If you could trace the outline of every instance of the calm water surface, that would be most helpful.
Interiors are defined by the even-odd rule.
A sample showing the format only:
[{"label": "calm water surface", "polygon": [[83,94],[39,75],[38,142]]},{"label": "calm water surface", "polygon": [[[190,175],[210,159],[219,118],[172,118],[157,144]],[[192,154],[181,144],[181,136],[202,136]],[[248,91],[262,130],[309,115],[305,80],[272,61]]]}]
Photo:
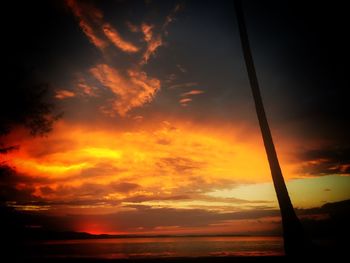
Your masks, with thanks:
[{"label": "calm water surface", "polygon": [[188,257],[227,256],[250,256],[283,255],[283,243],[281,237],[166,237],[151,237],[147,238],[130,238],[98,239],[72,240],[49,241],[31,244],[29,250],[32,257],[45,257],[54,258],[61,257],[94,258],[138,258],[161,257]]}]

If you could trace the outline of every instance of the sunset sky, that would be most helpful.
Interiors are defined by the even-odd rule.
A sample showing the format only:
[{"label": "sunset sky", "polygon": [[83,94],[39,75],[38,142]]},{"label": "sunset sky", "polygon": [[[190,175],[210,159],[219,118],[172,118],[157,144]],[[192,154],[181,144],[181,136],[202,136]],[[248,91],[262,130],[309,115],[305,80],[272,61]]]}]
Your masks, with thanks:
[{"label": "sunset sky", "polygon": [[[33,71],[40,80],[49,84],[49,99],[55,104],[57,113],[64,113],[46,136],[32,136],[24,127],[18,126],[2,139],[6,145],[18,145],[18,148],[0,156],[1,160],[14,168],[17,174],[1,184],[7,205],[19,211],[34,214],[38,220],[29,224],[53,229],[115,234],[151,234],[270,233],[279,228],[278,206],[256,116],[252,97],[244,64],[232,1],[67,1],[24,3],[25,7],[18,11],[15,5],[8,6],[9,12],[15,12],[23,27],[8,30],[12,51],[7,54],[9,67],[21,66]],[[349,111],[343,83],[345,70],[343,62],[333,58],[345,43],[340,41],[340,49],[336,49],[332,41],[338,32],[332,31],[323,18],[325,12],[340,12],[337,8],[320,7],[321,12],[308,17],[311,5],[300,11],[292,2],[266,1],[264,5],[258,1],[244,1],[248,30],[264,102],[283,172],[294,207],[301,209],[307,209],[350,198],[350,176]]]}]

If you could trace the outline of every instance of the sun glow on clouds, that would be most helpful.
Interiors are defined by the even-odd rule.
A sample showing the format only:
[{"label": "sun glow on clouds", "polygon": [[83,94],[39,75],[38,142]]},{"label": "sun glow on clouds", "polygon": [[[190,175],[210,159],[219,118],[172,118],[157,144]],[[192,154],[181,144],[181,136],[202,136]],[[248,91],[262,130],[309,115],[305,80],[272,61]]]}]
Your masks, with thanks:
[{"label": "sun glow on clouds", "polygon": [[15,166],[18,172],[29,178],[42,178],[34,180],[29,184],[35,187],[35,194],[41,198],[52,201],[73,200],[89,201],[92,206],[96,200],[106,202],[129,203],[161,204],[172,207],[202,206],[206,204],[219,207],[225,205],[240,204],[239,200],[221,198],[213,199],[205,194],[216,189],[231,189],[240,183],[263,182],[270,180],[269,172],[261,145],[256,145],[238,140],[232,135],[224,135],[179,123],[175,127],[166,122],[152,125],[152,129],[144,127],[140,130],[124,132],[107,129],[96,129],[92,127],[76,126],[69,125],[61,121],[48,138],[37,138],[22,142],[20,150],[10,154],[11,164]]}]

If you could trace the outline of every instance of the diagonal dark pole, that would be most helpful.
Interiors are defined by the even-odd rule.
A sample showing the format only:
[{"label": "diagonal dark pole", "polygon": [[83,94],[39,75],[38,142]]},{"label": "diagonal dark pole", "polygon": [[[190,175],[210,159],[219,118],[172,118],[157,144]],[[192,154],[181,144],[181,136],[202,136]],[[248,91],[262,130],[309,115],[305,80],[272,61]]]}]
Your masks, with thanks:
[{"label": "diagonal dark pole", "polygon": [[280,166],[265,112],[261,95],[251,51],[243,12],[241,0],[234,0],[239,30],[243,52],[252,92],[255,104],[255,107],[259,123],[268,160],[274,185],[281,213],[283,230],[284,243],[285,253],[288,255],[305,254],[308,242],[304,234],[303,228],[299,220],[296,215],[287,190]]}]

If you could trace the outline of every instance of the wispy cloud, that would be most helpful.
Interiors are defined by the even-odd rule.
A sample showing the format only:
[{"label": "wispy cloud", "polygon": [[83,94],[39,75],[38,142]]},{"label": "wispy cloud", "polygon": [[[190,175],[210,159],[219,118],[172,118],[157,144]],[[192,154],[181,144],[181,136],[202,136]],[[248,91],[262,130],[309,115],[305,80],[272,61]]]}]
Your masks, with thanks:
[{"label": "wispy cloud", "polygon": [[179,64],[176,65],[176,66],[179,70],[179,71],[183,73],[187,73],[187,69],[183,66]]},{"label": "wispy cloud", "polygon": [[192,99],[190,98],[183,98],[179,100],[179,103],[183,106],[187,106],[190,101],[191,103]]},{"label": "wispy cloud", "polygon": [[103,25],[103,31],[105,35],[116,47],[125,52],[132,53],[138,52],[139,50],[140,49],[130,42],[127,41],[122,38],[115,28],[114,28],[109,24],[107,23]]},{"label": "wispy cloud", "polygon": [[91,74],[105,87],[112,91],[116,95],[116,99],[112,100],[112,108],[122,116],[125,116],[127,112],[134,108],[139,107],[151,101],[154,97],[156,93],[160,88],[160,80],[153,78],[149,78],[146,73],[138,70],[128,70],[127,74],[128,74],[127,78],[122,76],[119,71],[113,68],[106,64],[101,64],[94,67],[90,70]]},{"label": "wispy cloud", "polygon": [[339,147],[335,148],[329,147],[323,147],[323,148],[307,150],[299,154],[299,158],[301,159],[297,161],[302,163],[302,167],[300,169],[300,173],[307,174],[313,176],[335,174],[350,175],[350,147]]},{"label": "wispy cloud", "polygon": [[177,78],[176,74],[172,73],[168,75],[167,75],[164,81],[165,83],[170,84],[174,82]]},{"label": "wispy cloud", "polygon": [[189,96],[202,94],[205,92],[201,90],[192,90],[188,92],[186,92],[181,94],[182,97],[187,97]]},{"label": "wispy cloud", "polygon": [[55,98],[58,99],[62,100],[63,99],[75,97],[77,95],[73,92],[68,90],[58,90],[57,92],[56,90]]},{"label": "wispy cloud", "polygon": [[99,35],[98,28],[102,22],[103,16],[102,12],[90,4],[86,2],[82,3],[76,0],[66,0],[66,4],[72,11],[74,15],[77,19],[82,30],[88,38],[92,44],[101,49],[107,46],[106,40],[101,39],[103,38]]},{"label": "wispy cloud", "polygon": [[91,4],[83,2],[76,0],[66,0],[67,5],[72,11],[74,15],[78,20],[81,28],[90,41],[92,43],[98,48],[102,50],[108,45],[108,41],[112,43],[116,47],[122,51],[130,53],[136,53],[140,49],[130,42],[125,40],[119,33],[111,24],[104,21],[102,12]]},{"label": "wispy cloud", "polygon": [[174,21],[177,13],[181,10],[182,6],[179,4],[177,4],[170,13],[165,19],[165,21],[162,27],[163,30],[167,33],[165,30],[166,30],[166,29],[169,25],[170,24]]},{"label": "wispy cloud", "polygon": [[87,84],[86,80],[82,77],[79,77],[76,85],[79,91],[80,90],[82,94],[82,95],[90,97],[95,97],[97,96],[96,92],[96,88],[92,86]]},{"label": "wispy cloud", "polygon": [[169,86],[168,89],[174,89],[185,88],[189,88],[193,87],[198,86],[198,83],[196,82],[188,82],[186,83],[182,83]]},{"label": "wispy cloud", "polygon": [[151,56],[155,54],[156,50],[164,44],[164,42],[162,36],[163,35],[169,34],[166,30],[170,23],[175,19],[175,15],[180,11],[181,7],[180,5],[176,5],[175,7],[168,16],[166,16],[165,20],[160,30],[161,31],[158,35],[153,32],[154,31],[154,27],[155,26],[144,23],[142,23],[141,28],[142,33],[143,32],[144,36],[144,40],[147,44],[147,47],[145,52],[144,53],[140,64],[143,65],[143,64],[147,64]]},{"label": "wispy cloud", "polygon": [[163,43],[162,38],[160,34],[154,34],[153,30],[154,26],[144,23],[142,23],[141,28],[141,30],[144,36],[144,40],[147,44],[146,50],[143,55],[142,57],[141,64],[146,64],[150,58]]},{"label": "wispy cloud", "polygon": [[[130,21],[125,23],[131,32],[141,34],[144,44],[139,46],[129,41],[123,36],[118,31],[115,26],[105,20],[102,11],[95,7],[90,3],[77,0],[66,0],[66,4],[70,8],[77,19],[81,28],[90,41],[98,48],[103,51],[104,56],[97,65],[90,69],[91,75],[101,83],[105,87],[114,93],[115,97],[107,99],[107,104],[98,106],[100,112],[114,117],[117,112],[121,116],[125,116],[131,110],[152,101],[155,95],[160,88],[160,80],[148,77],[146,73],[141,70],[142,66],[148,63],[151,57],[154,56],[158,48],[164,44],[163,39],[166,27],[173,21],[176,14],[180,9],[180,6],[176,6],[166,18],[163,24],[157,26],[149,23],[143,22],[139,25],[132,24]],[[108,45],[115,47],[123,52],[132,54],[141,52],[130,57],[130,66],[121,70],[112,67],[110,61],[106,62],[109,52]],[[96,90],[92,83],[78,78],[77,88],[80,90],[79,95],[90,96],[97,96]],[[67,93],[62,93],[56,98],[62,98],[72,95]]]},{"label": "wispy cloud", "polygon": [[147,23],[142,23],[141,28],[142,32],[144,36],[144,40],[147,42],[151,41],[153,36],[153,31],[152,31],[154,26],[153,25],[145,24]]},{"label": "wispy cloud", "polygon": [[188,106],[188,103],[192,101],[193,99],[190,97],[197,95],[203,94],[205,92],[201,90],[190,90],[192,91],[185,92],[180,95],[180,97],[182,97],[179,101],[179,102],[181,105],[182,106]]},{"label": "wispy cloud", "polygon": [[140,32],[140,28],[136,25],[132,23],[129,21],[127,21],[126,24],[129,30],[134,33]]}]

